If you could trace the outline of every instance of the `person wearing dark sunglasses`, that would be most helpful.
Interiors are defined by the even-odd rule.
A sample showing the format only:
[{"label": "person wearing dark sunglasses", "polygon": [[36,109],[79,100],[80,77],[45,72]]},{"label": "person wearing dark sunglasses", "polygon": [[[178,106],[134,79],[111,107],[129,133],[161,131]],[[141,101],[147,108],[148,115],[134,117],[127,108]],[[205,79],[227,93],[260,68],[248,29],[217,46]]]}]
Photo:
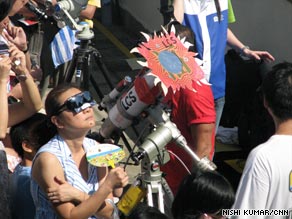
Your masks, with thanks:
[{"label": "person wearing dark sunglasses", "polygon": [[[46,99],[45,104],[46,113],[49,119],[49,124],[50,128],[55,130],[55,136],[46,144],[40,148],[35,157],[32,167],[32,177],[31,188],[32,194],[36,207],[36,214],[35,219],[77,218],[79,219],[96,218],[110,218],[115,207],[108,200],[113,198],[113,191],[117,188],[122,188],[128,184],[128,177],[125,171],[120,167],[109,170],[104,167],[95,167],[89,164],[86,159],[86,151],[98,144],[95,140],[85,137],[89,131],[95,124],[95,120],[92,106],[96,104],[94,100],[88,91],[82,91],[78,88],[72,85],[59,85],[50,91]],[[56,192],[47,192],[52,188],[57,188],[62,186],[66,183],[72,186],[71,192],[66,200],[58,198]]]}]

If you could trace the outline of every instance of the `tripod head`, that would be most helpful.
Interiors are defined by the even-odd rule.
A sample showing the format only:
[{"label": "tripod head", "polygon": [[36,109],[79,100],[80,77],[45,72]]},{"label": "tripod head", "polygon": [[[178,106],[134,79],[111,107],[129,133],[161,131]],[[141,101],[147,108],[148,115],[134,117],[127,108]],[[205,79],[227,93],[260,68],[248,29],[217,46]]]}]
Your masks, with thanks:
[{"label": "tripod head", "polygon": [[[176,145],[184,149],[193,159],[193,161],[203,169],[214,170],[216,169],[216,165],[206,157],[200,159],[191,149],[188,145],[184,137],[174,123],[170,121],[169,116],[162,108],[160,105],[155,105],[147,109],[148,115],[148,119],[153,125],[158,126],[156,130],[146,137],[142,145],[139,146],[139,151],[132,155],[132,159],[136,162],[142,159],[144,159],[146,155],[149,162],[155,159],[162,154],[163,150],[165,151],[165,147],[169,142],[174,141]],[[167,162],[168,158],[162,160],[163,164]]]},{"label": "tripod head", "polygon": [[80,40],[89,40],[93,38],[94,34],[92,30],[90,30],[89,24],[86,22],[79,22],[79,18],[80,12],[86,8],[88,1],[86,0],[63,0],[57,1],[57,4],[53,5],[51,0],[47,0],[45,3],[47,8],[52,11],[53,11],[52,14],[58,25],[61,28],[67,25],[73,30],[77,30],[76,37]]}]

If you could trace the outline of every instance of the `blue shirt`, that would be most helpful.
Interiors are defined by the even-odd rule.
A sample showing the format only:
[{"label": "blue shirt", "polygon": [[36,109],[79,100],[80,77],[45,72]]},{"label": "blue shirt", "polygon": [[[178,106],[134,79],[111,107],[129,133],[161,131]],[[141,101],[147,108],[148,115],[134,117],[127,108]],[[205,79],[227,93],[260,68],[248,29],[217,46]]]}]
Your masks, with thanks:
[{"label": "blue shirt", "polygon": [[12,219],[29,219],[27,218],[33,219],[35,215],[35,208],[32,197],[31,196],[30,189],[31,167],[26,167],[19,164],[16,167],[10,178],[10,182],[11,207]]},{"label": "blue shirt", "polygon": [[[88,179],[89,180],[85,181],[82,176],[72,157],[71,152],[69,148],[63,139],[58,135],[56,135],[46,144],[40,148],[35,157],[36,158],[40,153],[47,152],[54,154],[58,159],[64,171],[66,181],[74,187],[88,194],[92,194],[94,192],[98,189],[98,185],[97,168],[93,166],[88,163]],[[47,198],[46,194],[32,178],[31,183],[31,192],[36,208],[36,214],[35,219],[58,219],[58,216],[54,210],[51,203]],[[92,147],[96,146],[97,142],[89,138],[85,138],[83,142],[83,146],[85,151],[89,150]],[[94,216],[90,217],[90,219],[97,218]]]},{"label": "blue shirt", "polygon": [[221,11],[221,21],[219,21],[215,4],[213,0],[184,0],[184,19],[183,24],[191,28],[195,34],[196,40],[196,46],[198,54],[197,58],[201,59],[203,63],[202,66],[205,76],[211,85],[213,93],[215,99],[225,96],[225,88],[226,76],[225,61],[224,59],[225,55],[225,51],[227,40],[228,18],[228,0],[219,0]]}]

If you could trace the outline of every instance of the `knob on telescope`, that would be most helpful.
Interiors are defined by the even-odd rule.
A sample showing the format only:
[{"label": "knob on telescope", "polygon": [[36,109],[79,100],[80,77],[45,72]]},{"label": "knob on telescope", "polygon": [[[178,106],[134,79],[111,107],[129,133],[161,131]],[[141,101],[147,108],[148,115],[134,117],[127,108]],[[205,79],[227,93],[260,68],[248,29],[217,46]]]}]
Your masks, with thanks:
[{"label": "knob on telescope", "polygon": [[140,162],[145,156],[145,152],[143,151],[144,152],[139,151],[139,152],[134,153],[131,155],[131,159],[134,161],[135,165],[138,165]]},{"label": "knob on telescope", "polygon": [[47,19],[48,17],[48,16],[45,12],[30,1],[28,1],[25,6],[28,9],[36,15],[39,20],[43,19]]}]

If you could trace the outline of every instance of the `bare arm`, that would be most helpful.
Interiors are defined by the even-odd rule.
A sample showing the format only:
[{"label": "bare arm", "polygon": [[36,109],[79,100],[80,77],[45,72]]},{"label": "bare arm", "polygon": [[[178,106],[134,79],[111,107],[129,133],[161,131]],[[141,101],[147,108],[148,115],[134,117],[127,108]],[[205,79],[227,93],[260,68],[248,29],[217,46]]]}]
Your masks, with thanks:
[{"label": "bare arm", "polygon": [[69,202],[73,202],[75,204],[79,204],[83,201],[89,198],[90,196],[86,193],[74,187],[67,182],[67,181],[60,179],[56,176],[54,178],[55,182],[59,185],[57,187],[49,188],[47,189],[47,193],[49,200],[53,203]]},{"label": "bare arm", "polygon": [[196,147],[194,151],[200,158],[202,158],[206,156],[210,159],[210,153],[212,149],[214,140],[214,133],[215,123],[208,123],[204,124],[195,124],[191,125],[191,132],[194,144]]},{"label": "bare arm", "polygon": [[[105,181],[96,192],[87,199],[82,202],[76,206],[73,203],[69,202],[54,204],[53,206],[58,215],[62,218],[79,219],[86,219],[90,216],[95,214],[104,204],[104,200],[110,195],[115,187],[121,187],[125,186],[128,182],[128,177],[124,173],[124,171],[120,168],[116,168],[111,170]],[[55,176],[62,180],[65,180],[63,170],[57,159],[54,155],[47,153],[41,153],[37,158],[34,164],[32,171],[32,176],[45,192],[49,188],[57,187],[58,185],[54,179]],[[53,167],[54,172],[50,171]]]},{"label": "bare arm", "polygon": [[267,62],[271,62],[275,60],[275,59],[269,52],[265,51],[255,51],[245,47],[245,46],[233,33],[229,28],[227,31],[227,42],[230,47],[241,53],[247,57],[257,60],[263,60]]},{"label": "bare arm", "polygon": [[96,6],[92,5],[90,5],[88,4],[86,8],[87,9],[82,10],[80,13],[80,18],[83,19],[92,19],[94,16],[96,10]]},{"label": "bare arm", "polygon": [[[59,177],[55,177],[55,181],[57,182],[59,186],[57,187],[52,188],[48,188],[47,193],[48,197],[52,203],[71,202],[71,201],[75,203],[75,204],[79,204],[90,197],[88,194],[75,188],[72,186],[67,182],[58,178]],[[104,203],[96,213],[97,216],[102,217],[110,218],[113,212],[113,208],[110,204],[105,201]],[[105,177],[106,177],[108,173],[108,169],[104,167],[99,167],[98,170],[99,185],[100,185],[105,182]],[[121,188],[115,188],[113,192],[122,192],[118,193],[120,197],[123,190],[122,188]],[[108,199],[113,199],[113,194],[109,194],[107,198]]]},{"label": "bare arm", "polygon": [[39,91],[32,77],[26,67],[25,56],[20,50],[15,47],[16,46],[11,45],[9,50],[10,54],[12,60],[19,60],[20,64],[17,66],[13,66],[12,69],[16,74],[16,75],[20,75],[25,74],[27,78],[26,80],[20,82],[23,94],[23,98],[21,102],[9,105],[9,114],[14,116],[9,116],[8,121],[8,125],[9,127],[22,121],[35,113],[42,108],[42,103]]},{"label": "bare arm", "polygon": [[11,60],[8,58],[10,57],[1,56],[0,59],[0,100],[1,106],[0,121],[0,139],[4,139],[6,135],[8,123],[8,110],[7,91],[7,85],[9,74],[11,67]]},{"label": "bare arm", "polygon": [[184,14],[184,0],[174,0],[173,3],[174,11],[174,15],[177,21],[181,23],[183,22]]}]

